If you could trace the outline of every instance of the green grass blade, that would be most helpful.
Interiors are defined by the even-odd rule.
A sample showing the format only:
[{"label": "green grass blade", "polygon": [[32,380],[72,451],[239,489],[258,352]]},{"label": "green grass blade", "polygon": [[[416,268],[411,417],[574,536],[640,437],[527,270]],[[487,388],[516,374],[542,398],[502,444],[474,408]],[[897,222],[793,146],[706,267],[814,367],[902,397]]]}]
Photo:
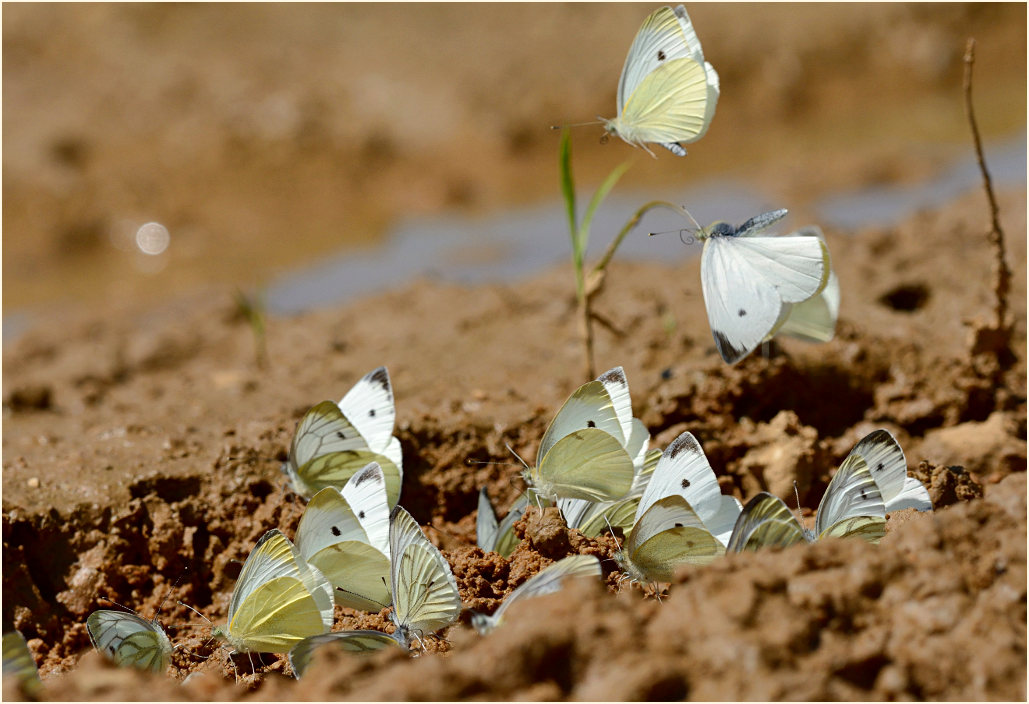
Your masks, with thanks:
[{"label": "green grass blade", "polygon": [[560,147],[560,173],[562,194],[564,198],[569,222],[569,232],[572,240],[573,250],[580,262],[582,253],[577,248],[576,200],[571,165],[571,147],[569,130],[565,127],[562,131]]},{"label": "green grass blade", "polygon": [[579,229],[579,236],[582,252],[585,253],[588,241],[592,219],[603,200],[630,166],[630,162],[626,161],[621,164],[612,171],[594,194],[585,212],[584,217]]}]

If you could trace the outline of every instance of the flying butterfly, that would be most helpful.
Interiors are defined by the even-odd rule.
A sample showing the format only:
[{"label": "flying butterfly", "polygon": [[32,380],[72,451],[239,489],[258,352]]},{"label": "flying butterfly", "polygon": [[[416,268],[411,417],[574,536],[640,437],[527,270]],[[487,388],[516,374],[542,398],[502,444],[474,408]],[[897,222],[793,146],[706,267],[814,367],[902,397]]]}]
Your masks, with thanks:
[{"label": "flying butterfly", "polygon": [[787,214],[786,208],[760,214],[737,227],[719,221],[705,228],[698,227],[697,238],[705,242],[701,262],[701,284],[708,316],[716,347],[724,361],[733,364],[750,354],[760,343],[772,337],[785,322],[790,313],[790,304],[803,302],[819,294],[826,287],[831,271],[829,252],[823,239],[809,236],[773,236],[761,234]]},{"label": "flying butterfly", "polygon": [[402,454],[398,438],[392,436],[395,416],[393,394],[388,372],[385,367],[380,367],[365,375],[339,402],[324,401],[311,408],[299,422],[292,442],[288,460],[282,468],[295,492],[309,499],[324,487],[332,486],[341,490],[351,476],[372,462],[379,464],[385,476],[390,507],[395,506],[399,498],[402,481]]},{"label": "flying butterfly", "polygon": [[684,7],[680,5],[675,8],[661,7],[646,18],[630,47],[619,81],[617,96],[617,117],[603,121],[606,130],[634,146],[641,146],[653,155],[645,143],[657,143],[679,156],[685,156],[687,150],[681,145],[700,139],[706,132],[714,115],[719,93],[719,80],[716,71],[704,58],[700,42]]}]

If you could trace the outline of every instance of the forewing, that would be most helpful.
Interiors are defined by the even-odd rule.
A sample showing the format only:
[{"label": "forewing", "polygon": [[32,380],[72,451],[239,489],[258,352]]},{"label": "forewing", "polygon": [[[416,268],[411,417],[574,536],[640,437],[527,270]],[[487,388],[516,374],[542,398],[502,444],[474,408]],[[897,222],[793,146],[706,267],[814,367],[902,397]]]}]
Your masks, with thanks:
[{"label": "forewing", "polygon": [[824,242],[820,238],[805,236],[736,236],[722,239],[743,257],[753,272],[761,278],[766,286],[772,287],[783,301],[794,303],[806,300],[820,292],[826,285],[831,268],[828,250]]},{"label": "forewing", "polygon": [[498,534],[493,550],[505,558],[509,558],[521,540],[513,531],[513,524],[523,516],[528,502],[528,494],[522,493],[513,503],[506,516],[500,522],[498,526]]},{"label": "forewing", "polygon": [[388,634],[372,630],[348,630],[316,635],[305,638],[295,644],[289,652],[288,659],[295,676],[300,679],[310,664],[314,651],[323,646],[332,646],[346,652],[361,654],[374,652],[386,647],[397,646],[398,642]]},{"label": "forewing", "polygon": [[351,388],[338,404],[342,412],[355,427],[367,443],[368,448],[375,452],[384,454],[391,441],[395,420],[394,399],[387,367],[382,366],[368,373]]},{"label": "forewing", "polygon": [[783,303],[775,288],[768,285],[746,260],[746,253],[737,248],[737,237],[715,237],[707,240],[704,246],[701,265],[701,283],[710,326],[719,354],[728,364],[734,364],[749,354],[772,332],[779,319]]},{"label": "forewing", "polygon": [[581,386],[570,396],[551,422],[541,441],[537,456],[537,465],[541,463],[543,457],[563,438],[574,432],[589,428],[595,428],[606,432],[624,446],[625,442],[617,412],[610,395],[602,382],[595,380]]},{"label": "forewing", "polygon": [[615,437],[598,428],[588,428],[570,433],[557,442],[547,453],[540,464],[530,472],[535,484],[550,487],[558,498],[580,498],[595,501],[610,501],[624,496],[631,487],[634,474],[632,459]]},{"label": "forewing", "polygon": [[229,605],[228,617],[230,624],[237,610],[247,597],[266,582],[279,577],[286,576],[301,580],[300,557],[299,552],[283,533],[276,528],[266,532],[255,546],[246,560],[237,580]]},{"label": "forewing", "polygon": [[391,579],[395,622],[401,627],[424,636],[433,633],[455,621],[461,613],[461,602],[455,578],[447,561],[423,534],[419,526],[405,509],[397,506],[391,515],[390,541],[392,560]]},{"label": "forewing", "polygon": [[[633,420],[631,401],[628,383],[623,368],[619,366],[612,369],[599,376],[597,380],[601,382],[609,395],[621,429],[621,437],[631,457],[635,457],[639,450],[638,446],[630,450],[629,445],[633,431]],[[634,442],[638,443],[641,439],[637,438]]]},{"label": "forewing", "polygon": [[753,551],[763,547],[785,547],[806,540],[804,529],[783,501],[777,497],[766,492],[760,492],[748,502],[739,515],[726,548],[727,552]]},{"label": "forewing", "polygon": [[860,516],[879,517],[885,519],[885,507],[881,493],[870,472],[868,465],[863,457],[852,452],[845,460],[830,482],[820,503],[816,514],[815,533],[820,536],[828,529],[841,521]]},{"label": "forewing", "polygon": [[386,479],[384,473],[378,463],[372,462],[351,477],[341,492],[342,496],[347,502],[364,531],[370,544],[388,557],[389,553],[389,510]]},{"label": "forewing", "polygon": [[721,511],[721,491],[716,477],[698,441],[690,432],[684,432],[674,439],[663,452],[637,508],[637,520],[658,500],[668,496],[681,496],[696,513],[704,525]]},{"label": "forewing", "polygon": [[506,611],[511,605],[521,600],[558,592],[562,587],[566,579],[580,577],[600,577],[602,572],[599,560],[593,555],[572,555],[550,565],[529,579],[509,594],[494,615],[495,622],[499,622]]},{"label": "forewing", "polygon": [[[619,81],[617,100],[620,116],[626,101],[649,74],[670,60],[686,58],[702,63],[703,57],[699,42],[684,9],[680,6],[675,10],[669,7],[662,7],[654,11],[644,20],[629,50]],[[682,16],[677,13],[681,8]]]},{"label": "forewing", "polygon": [[100,610],[92,613],[87,619],[87,631],[95,648],[120,666],[130,666],[162,673],[168,667],[171,650],[170,642],[158,624],[145,620],[136,614],[109,610]]},{"label": "forewing", "polygon": [[879,429],[864,437],[854,448],[851,453],[859,455],[865,460],[873,479],[880,490],[887,513],[906,508],[914,508],[921,511],[931,510],[932,506],[927,490],[916,478],[908,477],[906,459],[902,449],[892,434],[884,429]]}]

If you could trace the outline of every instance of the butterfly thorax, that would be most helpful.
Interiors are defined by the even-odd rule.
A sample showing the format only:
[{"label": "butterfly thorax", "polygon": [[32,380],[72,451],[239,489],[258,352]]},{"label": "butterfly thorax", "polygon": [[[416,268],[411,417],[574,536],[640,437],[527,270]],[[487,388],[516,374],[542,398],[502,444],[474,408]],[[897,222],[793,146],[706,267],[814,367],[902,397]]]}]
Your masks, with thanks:
[{"label": "butterfly thorax", "polygon": [[729,223],[723,221],[719,221],[697,231],[697,239],[704,240],[711,238],[726,237],[731,237],[736,235],[738,229]]}]

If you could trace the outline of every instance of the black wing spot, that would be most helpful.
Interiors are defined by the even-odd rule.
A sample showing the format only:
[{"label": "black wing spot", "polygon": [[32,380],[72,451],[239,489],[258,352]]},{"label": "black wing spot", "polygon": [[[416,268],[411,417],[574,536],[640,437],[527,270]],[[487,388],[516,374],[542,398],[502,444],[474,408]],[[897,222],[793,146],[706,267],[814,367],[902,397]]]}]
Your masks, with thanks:
[{"label": "black wing spot", "polygon": [[740,308],[738,311],[738,315],[739,317],[743,317],[746,316],[747,313],[746,313],[745,309]]},{"label": "black wing spot", "polygon": [[109,651],[112,656],[116,654],[116,649],[114,645],[113,644],[108,646]]},{"label": "black wing spot", "polygon": [[362,509],[360,512],[359,510],[358,516],[360,519],[364,519],[365,517],[365,513]]},{"label": "black wing spot", "polygon": [[391,392],[388,374],[385,367],[380,367],[372,373],[369,380],[378,384],[387,392]]},{"label": "black wing spot", "polygon": [[681,482],[681,487],[684,489],[689,488],[691,484],[689,480],[685,478],[683,478]]},{"label": "black wing spot", "polygon": [[876,472],[880,472],[884,470],[884,463],[880,462],[879,462],[876,467]]},{"label": "black wing spot", "polygon": [[592,420],[588,420],[587,423],[587,427],[592,428],[593,428],[597,427],[595,422]]},{"label": "black wing spot", "polygon": [[701,451],[694,438],[690,435],[685,434],[677,439],[667,448],[666,452],[668,452],[671,459],[675,459],[684,451],[689,450],[695,453],[700,453]]},{"label": "black wing spot", "polygon": [[341,532],[339,528],[335,526],[331,526],[331,531],[333,535],[337,537],[341,535]]},{"label": "black wing spot", "polygon": [[663,50],[659,50],[657,54],[657,57],[658,61],[663,61],[666,59],[666,55],[664,51]]},{"label": "black wing spot", "polygon": [[347,438],[346,434],[342,431],[337,431],[336,434],[340,439],[345,439]]},{"label": "black wing spot", "polygon": [[684,524],[676,522],[674,527],[677,528],[684,527]]},{"label": "black wing spot", "polygon": [[863,499],[867,499],[867,494],[865,489],[862,489],[861,492],[861,498]]},{"label": "black wing spot", "polygon": [[374,417],[376,416],[376,412],[374,408],[372,409],[370,409],[368,413],[369,417]]}]

